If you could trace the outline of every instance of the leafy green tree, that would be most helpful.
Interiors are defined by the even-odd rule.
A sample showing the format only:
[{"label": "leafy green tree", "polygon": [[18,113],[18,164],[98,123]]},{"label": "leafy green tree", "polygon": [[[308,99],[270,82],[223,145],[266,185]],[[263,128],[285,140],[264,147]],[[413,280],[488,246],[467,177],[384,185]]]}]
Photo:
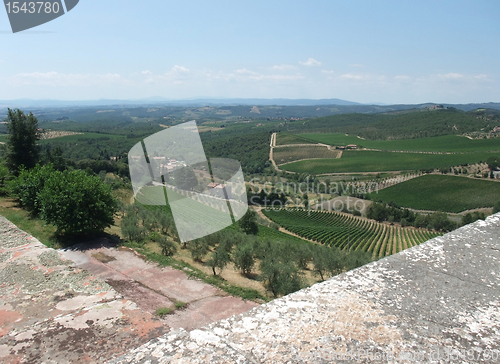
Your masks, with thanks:
[{"label": "leafy green tree", "polygon": [[9,175],[9,171],[7,167],[2,164],[0,164],[0,195],[3,195],[7,193],[6,182],[7,179]]},{"label": "leafy green tree", "polygon": [[221,244],[212,252],[210,257],[206,264],[211,267],[214,275],[216,275],[216,268],[219,269],[219,273],[223,272],[222,271],[227,265],[230,261],[230,256],[226,246],[223,244]]},{"label": "leafy green tree", "polygon": [[295,249],[294,253],[297,264],[300,269],[307,269],[309,262],[312,260],[313,256],[312,250],[310,245],[308,244],[302,244],[304,245],[300,245]]},{"label": "leafy green tree", "polygon": [[475,211],[477,212],[472,213],[468,213],[462,217],[461,222],[461,224],[462,226],[470,224],[480,219],[484,221],[486,217],[484,213],[482,213]]},{"label": "leafy green tree", "polygon": [[385,204],[375,202],[370,205],[367,209],[366,213],[368,218],[373,219],[379,222],[381,222],[387,220],[388,216],[388,212],[385,206]]},{"label": "leafy green tree", "polygon": [[446,213],[438,211],[433,213],[429,216],[429,223],[435,231],[450,231],[456,228],[456,224],[449,220],[448,216]]},{"label": "leafy green tree", "polygon": [[158,223],[159,229],[163,234],[168,234],[169,231],[171,227],[174,223],[173,218],[166,213],[165,211],[161,210],[156,210],[155,215],[156,219]]},{"label": "leafy green tree", "polygon": [[303,283],[301,274],[299,272],[297,266],[293,262],[293,258],[286,246],[280,243],[265,241],[262,245],[260,269],[261,273],[260,277],[267,289],[272,292],[275,297],[288,294],[296,291],[302,288]]},{"label": "leafy green tree", "polygon": [[[338,260],[343,263],[342,265],[342,269],[349,270],[362,266],[371,262],[372,258],[370,254],[361,250],[355,250],[357,251],[352,251],[346,254],[344,258],[341,251]],[[336,274],[341,273],[338,270]]]},{"label": "leafy green tree", "polygon": [[39,148],[36,142],[39,140],[38,125],[38,120],[31,112],[28,116],[18,109],[13,110],[8,109],[7,117],[6,119],[9,135],[7,143],[7,164],[12,173],[16,174],[21,166],[30,169],[34,167],[39,160]]},{"label": "leafy green tree", "polygon": [[59,233],[82,234],[100,232],[114,223],[114,215],[117,210],[117,204],[115,199],[112,194],[110,187],[105,185],[98,177],[89,176],[83,171],[78,170],[74,171],[66,171],[62,172],[55,171],[46,182],[43,190],[40,196],[41,210],[41,215],[46,222],[55,225]]},{"label": "leafy green tree", "polygon": [[487,163],[490,170],[495,170],[500,167],[500,158],[498,157],[490,157],[489,159],[488,157]]},{"label": "leafy green tree", "polygon": [[331,253],[328,247],[324,246],[318,246],[313,252],[313,259],[314,273],[321,278],[322,281],[324,281],[326,275],[329,270],[329,266],[331,257]]},{"label": "leafy green tree", "polygon": [[414,227],[419,228],[425,228],[428,224],[429,226],[429,220],[427,215],[417,214],[417,215],[414,222]]},{"label": "leafy green tree", "polygon": [[41,166],[37,164],[33,169],[27,170],[22,167],[20,168],[18,177],[11,182],[12,194],[18,198],[22,205],[26,209],[36,216],[41,212],[42,206],[40,201],[40,197],[46,183],[52,175],[56,172],[51,164]]},{"label": "leafy green tree", "polygon": [[245,243],[238,244],[235,249],[233,253],[233,259],[235,267],[240,270],[242,274],[246,275],[250,274],[255,264],[254,251],[253,246],[251,242],[243,242]]},{"label": "leafy green tree", "polygon": [[167,256],[173,256],[177,251],[177,247],[174,242],[171,241],[164,236],[161,236],[161,237],[158,242],[162,250],[162,255]]},{"label": "leafy green tree", "polygon": [[120,225],[122,234],[126,239],[133,242],[141,243],[145,240],[146,230],[141,226],[139,226],[139,220],[135,214],[131,215],[126,215],[121,221]]},{"label": "leafy green tree", "polygon": [[185,190],[193,190],[198,184],[198,180],[194,172],[191,168],[188,167],[178,168],[178,169],[174,170],[174,179],[176,187]]},{"label": "leafy green tree", "polygon": [[241,230],[246,234],[253,235],[257,235],[259,230],[259,228],[257,222],[257,214],[253,209],[249,209],[246,213],[238,222],[239,225]]},{"label": "leafy green tree", "polygon": [[192,258],[196,261],[201,262],[202,260],[210,250],[206,239],[204,238],[201,238],[194,240],[189,243],[188,248],[191,254]]}]

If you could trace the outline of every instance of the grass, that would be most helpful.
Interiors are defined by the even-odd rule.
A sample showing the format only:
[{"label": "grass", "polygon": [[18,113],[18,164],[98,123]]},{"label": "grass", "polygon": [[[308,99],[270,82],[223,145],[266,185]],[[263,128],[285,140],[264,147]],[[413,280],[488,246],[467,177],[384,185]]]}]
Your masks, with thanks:
[{"label": "grass", "polygon": [[310,140],[311,142],[322,143],[332,145],[342,145],[355,144],[365,148],[385,150],[408,151],[448,152],[466,152],[489,151],[500,151],[500,138],[484,139],[472,140],[465,137],[453,135],[414,139],[394,140],[364,140],[352,135],[347,136],[344,134],[322,133],[312,133],[310,134],[301,134],[297,136],[303,139]]},{"label": "grass", "polygon": [[479,180],[465,177],[444,175],[426,175],[393,186],[379,191],[378,194],[371,195],[373,199],[381,199],[387,202],[392,201],[401,206],[421,210],[430,210],[457,213],[467,210],[479,208],[492,207],[495,203],[500,201],[500,183],[486,180]]},{"label": "grass", "polygon": [[291,147],[286,147],[274,148],[273,155],[274,160],[278,164],[289,163],[295,161],[306,159],[332,158],[336,158],[340,153],[340,151],[334,149],[330,150],[325,146],[318,146],[313,145],[309,146]]},{"label": "grass", "polygon": [[293,162],[279,167],[290,172],[317,174],[336,173],[371,172],[392,171],[421,170],[450,167],[466,164],[473,164],[486,161],[490,157],[497,154],[485,152],[453,154],[434,154],[412,153],[404,153],[369,151],[346,151],[340,159],[319,159]]},{"label": "grass", "polygon": [[289,134],[285,133],[277,133],[276,136],[276,145],[280,145],[299,144],[309,144],[318,143],[314,141],[304,138],[300,135]]},{"label": "grass", "polygon": [[162,317],[169,314],[173,313],[173,309],[168,307],[161,307],[157,309],[156,310],[155,312],[157,316]]},{"label": "grass", "polygon": [[48,225],[41,219],[31,217],[28,212],[18,207],[14,201],[10,198],[0,197],[0,214],[22,230],[37,238],[43,244],[51,248],[57,248],[60,246],[55,237],[56,228],[54,226]]},{"label": "grass", "polygon": [[180,301],[176,301],[174,306],[175,306],[176,309],[182,309],[186,307],[187,305],[187,303]]}]

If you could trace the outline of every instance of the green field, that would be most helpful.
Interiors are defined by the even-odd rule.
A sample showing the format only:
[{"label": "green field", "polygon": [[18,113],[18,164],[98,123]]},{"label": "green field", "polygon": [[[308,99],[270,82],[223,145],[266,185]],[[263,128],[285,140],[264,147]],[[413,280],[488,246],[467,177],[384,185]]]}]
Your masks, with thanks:
[{"label": "green field", "polygon": [[500,151],[500,138],[484,139],[473,140],[460,136],[450,135],[426,138],[397,140],[364,140],[352,135],[325,133],[314,133],[310,134],[298,134],[299,137],[315,142],[332,145],[342,145],[355,144],[365,148],[385,150],[410,151],[447,152],[465,152],[488,151]]},{"label": "green field", "polygon": [[82,133],[84,134],[71,135],[57,138],[40,140],[40,143],[48,143],[56,141],[60,142],[69,143],[76,143],[80,141],[84,141],[90,139],[112,139],[125,138],[125,135],[108,134],[94,133]]},{"label": "green field", "polygon": [[321,159],[293,162],[279,167],[283,170],[300,173],[320,174],[335,173],[367,172],[421,170],[454,166],[465,164],[474,164],[480,162],[484,162],[490,157],[495,154],[484,152],[456,154],[436,154],[381,152],[372,151],[345,151],[341,159]]},{"label": "green field", "polygon": [[280,145],[299,144],[311,144],[318,143],[315,141],[306,139],[301,137],[301,135],[297,135],[284,133],[277,133],[276,136],[276,145]]},{"label": "green field", "polygon": [[500,183],[486,180],[479,180],[465,177],[442,175],[426,175],[393,186],[379,191],[378,194],[373,194],[371,199],[381,199],[386,202],[392,201],[401,206],[415,209],[441,211],[456,213],[471,209],[486,207],[492,207],[496,202],[500,201]]},{"label": "green field", "polygon": [[304,146],[296,147],[290,146],[275,148],[273,150],[273,158],[278,165],[295,161],[306,159],[337,158],[338,155],[340,155],[340,151],[335,149],[330,150],[325,146],[312,145],[310,146]]},{"label": "green field", "polygon": [[265,215],[279,225],[300,236],[323,244],[353,251],[360,250],[371,253],[375,257],[381,257],[390,255],[419,244],[437,236],[437,233],[423,229],[405,228],[395,225],[380,224],[375,221],[336,212],[330,212],[299,210],[270,210],[262,210]]},{"label": "green field", "polygon": [[[106,139],[104,138],[110,139],[123,138],[126,136],[120,135],[109,134],[93,133],[83,133],[83,134],[64,136],[64,137],[49,139],[40,140],[40,143],[49,143],[55,141],[70,143],[77,142],[82,140],[95,139]],[[0,142],[7,142],[7,135],[0,135]]]}]

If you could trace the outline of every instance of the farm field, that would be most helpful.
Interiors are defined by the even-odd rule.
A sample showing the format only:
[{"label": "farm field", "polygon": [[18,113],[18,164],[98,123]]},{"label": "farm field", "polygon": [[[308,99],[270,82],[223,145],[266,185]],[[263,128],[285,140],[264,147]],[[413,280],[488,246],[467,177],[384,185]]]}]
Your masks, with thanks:
[{"label": "farm field", "polygon": [[307,159],[337,158],[341,152],[334,149],[330,150],[325,146],[318,146],[313,145],[309,146],[294,147],[292,146],[274,148],[273,153],[273,157],[275,161],[278,165],[300,160]]},{"label": "farm field", "polygon": [[465,164],[473,164],[485,161],[494,154],[486,152],[454,154],[435,154],[413,153],[379,152],[377,151],[345,151],[341,159],[322,159],[301,161],[293,162],[279,167],[288,171],[300,173],[322,174],[333,173],[349,173],[391,171],[420,170],[449,167]]},{"label": "farm field", "polygon": [[276,138],[276,146],[280,145],[299,144],[312,144],[319,143],[315,141],[303,138],[299,135],[290,134],[284,133],[277,133]]},{"label": "farm field", "polygon": [[[58,141],[70,143],[88,139],[102,139],[109,138],[107,139],[114,138],[112,139],[119,138],[123,138],[126,136],[120,135],[109,134],[93,133],[80,133],[82,134],[77,134],[64,136],[55,138]],[[6,142],[8,137],[7,134],[2,134],[0,137],[0,142]],[[55,141],[52,139],[41,139],[39,143],[49,143]]]},{"label": "farm field", "polygon": [[416,139],[394,140],[364,140],[352,135],[347,136],[344,134],[322,133],[309,133],[307,134],[299,134],[298,137],[314,142],[332,145],[342,145],[355,144],[365,148],[385,150],[410,151],[447,152],[465,152],[488,151],[500,151],[500,138],[472,140],[462,136],[450,135]]},{"label": "farm field", "polygon": [[[125,136],[123,135],[110,134],[92,133],[84,133],[82,134],[72,135],[60,137],[55,139],[59,142],[72,143],[74,143],[82,140],[95,139],[110,139],[125,138]],[[43,139],[45,140],[40,140],[40,143],[49,143],[55,141],[52,139]]]},{"label": "farm field", "polygon": [[298,235],[325,245],[337,247],[341,249],[360,250],[371,253],[376,258],[387,256],[422,243],[439,235],[435,232],[423,229],[417,229],[379,223],[371,220],[337,212],[325,212],[301,210],[269,210],[262,210],[265,215],[273,221],[288,230]]},{"label": "farm field", "polygon": [[421,210],[431,210],[458,213],[467,210],[486,207],[492,207],[496,202],[500,201],[500,183],[486,180],[479,180],[465,177],[442,175],[425,175],[381,190],[376,194],[372,196],[376,199],[381,199],[386,202],[392,201],[401,206]]}]

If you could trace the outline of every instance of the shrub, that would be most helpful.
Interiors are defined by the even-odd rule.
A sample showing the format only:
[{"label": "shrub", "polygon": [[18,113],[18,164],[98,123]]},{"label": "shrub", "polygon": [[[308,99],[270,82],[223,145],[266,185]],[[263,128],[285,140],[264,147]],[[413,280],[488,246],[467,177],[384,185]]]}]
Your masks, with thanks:
[{"label": "shrub", "polygon": [[493,209],[493,213],[497,213],[500,212],[500,202],[498,202],[494,205]]},{"label": "shrub", "polygon": [[244,243],[236,246],[233,255],[233,259],[235,267],[241,271],[244,275],[250,274],[255,263],[253,247],[251,243]]},{"label": "shrub", "polygon": [[162,255],[167,256],[173,256],[177,251],[177,247],[174,242],[170,241],[166,237],[162,236],[159,240],[158,242],[162,250]]},{"label": "shrub", "polygon": [[0,195],[3,195],[7,194],[6,182],[9,177],[9,171],[7,167],[1,164],[0,165]]},{"label": "shrub", "polygon": [[46,222],[54,225],[59,233],[82,234],[100,232],[114,223],[114,215],[117,210],[117,203],[111,192],[110,187],[105,185],[100,178],[87,175],[83,170],[70,171],[61,172],[55,171],[45,183],[43,190],[39,197],[41,208],[41,215]]},{"label": "shrub", "polygon": [[201,238],[194,240],[189,243],[188,248],[191,253],[192,258],[196,261],[201,262],[202,260],[208,252],[209,250],[209,246],[207,243],[205,238]]},{"label": "shrub", "polygon": [[124,238],[132,242],[136,242],[140,243],[144,241],[145,237],[145,232],[146,232],[144,228],[139,226],[139,221],[137,217],[134,213],[130,214],[130,213],[122,219],[120,227],[122,234]]},{"label": "shrub", "polygon": [[25,208],[36,216],[41,212],[41,207],[40,196],[44,188],[45,184],[51,176],[57,173],[60,174],[61,172],[54,171],[53,165],[49,164],[44,166],[37,165],[33,168],[31,170],[21,169],[18,177],[11,182],[12,193],[18,198],[22,205]]}]

